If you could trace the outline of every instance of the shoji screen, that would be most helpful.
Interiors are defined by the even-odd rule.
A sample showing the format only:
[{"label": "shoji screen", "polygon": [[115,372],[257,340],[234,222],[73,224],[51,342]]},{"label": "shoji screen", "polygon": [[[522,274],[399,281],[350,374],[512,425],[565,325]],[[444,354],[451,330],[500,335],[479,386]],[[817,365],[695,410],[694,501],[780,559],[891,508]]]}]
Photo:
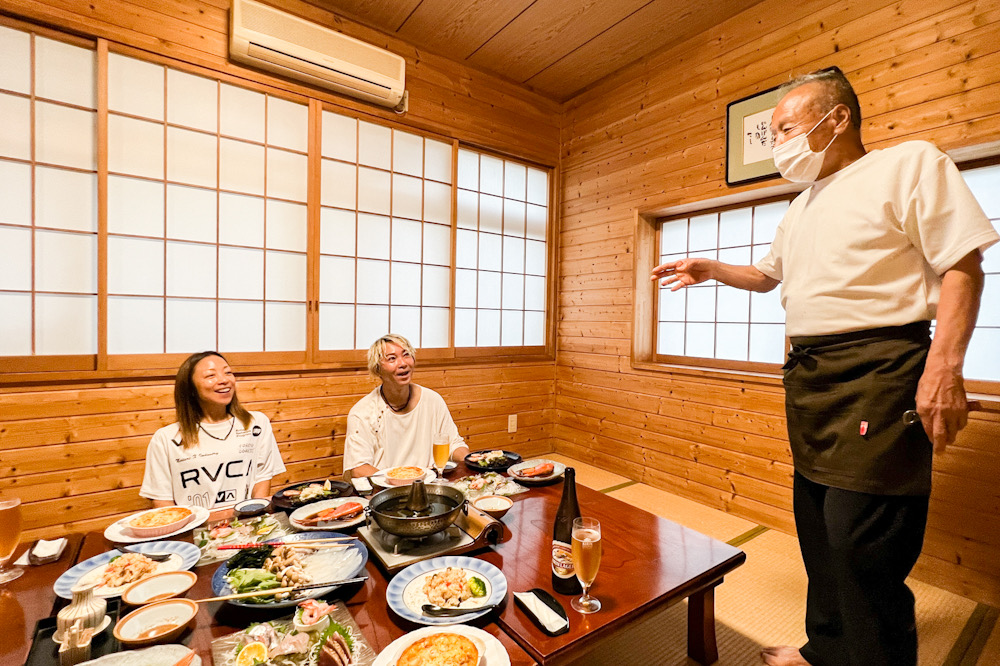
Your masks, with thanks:
[{"label": "shoji screen", "polygon": [[406,336],[415,346],[426,348],[449,347],[452,180],[452,148],[451,144],[325,111],[322,122],[319,349],[324,350],[366,349],[378,336],[390,331]]},{"label": "shoji screen", "polygon": [[459,347],[492,346],[537,346],[545,344],[546,244],[549,187],[548,172],[512,161],[464,148],[459,151],[457,204],[455,345]]},{"label": "shoji screen", "polygon": [[109,55],[108,310],[108,353],[113,354],[188,352],[200,349],[221,349],[238,352],[304,351],[306,347],[307,154],[308,106],[122,55]]},{"label": "shoji screen", "polygon": [[97,353],[97,223],[95,51],[0,26],[0,157],[0,356],[37,355],[91,355]]}]

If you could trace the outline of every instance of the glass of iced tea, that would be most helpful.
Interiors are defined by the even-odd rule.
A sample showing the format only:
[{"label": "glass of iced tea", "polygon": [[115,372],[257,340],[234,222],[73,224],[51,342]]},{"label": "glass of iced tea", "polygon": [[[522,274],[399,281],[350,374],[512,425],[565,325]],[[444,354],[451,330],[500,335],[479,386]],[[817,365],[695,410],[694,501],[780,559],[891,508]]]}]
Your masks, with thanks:
[{"label": "glass of iced tea", "polygon": [[443,481],[443,471],[448,461],[450,450],[450,439],[446,433],[436,433],[432,438],[433,459],[438,481]]},{"label": "glass of iced tea", "polygon": [[572,558],[576,575],[583,589],[583,593],[579,598],[575,598],[570,602],[573,609],[584,614],[593,613],[601,610],[601,603],[597,598],[590,596],[589,591],[599,570],[602,552],[601,535],[601,527],[599,521],[594,518],[580,517],[574,519],[572,531]]},{"label": "glass of iced tea", "polygon": [[22,568],[9,568],[8,564],[19,542],[22,528],[21,501],[17,498],[6,500],[0,500],[0,585],[20,577],[23,573]]}]

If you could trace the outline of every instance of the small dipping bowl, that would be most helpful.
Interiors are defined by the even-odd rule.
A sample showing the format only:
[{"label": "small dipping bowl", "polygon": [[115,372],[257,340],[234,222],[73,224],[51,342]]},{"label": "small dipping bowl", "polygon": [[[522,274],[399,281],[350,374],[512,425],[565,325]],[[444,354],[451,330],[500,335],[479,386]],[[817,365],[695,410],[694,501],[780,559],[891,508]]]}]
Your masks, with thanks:
[{"label": "small dipping bowl", "polygon": [[503,517],[513,505],[513,501],[509,497],[496,495],[486,495],[478,498],[473,501],[473,505],[494,518],[499,519]]},{"label": "small dipping bowl", "polygon": [[140,607],[119,620],[114,629],[114,636],[126,647],[136,647],[171,642],[179,636],[196,616],[198,611],[198,604],[187,599],[169,599]]},{"label": "small dipping bowl", "polygon": [[234,512],[237,518],[247,518],[263,514],[270,508],[271,504],[269,499],[265,498],[252,498],[241,501],[234,506]]},{"label": "small dipping bowl", "polygon": [[190,571],[172,571],[154,575],[136,582],[126,588],[122,594],[122,600],[128,605],[139,606],[180,596],[192,587],[197,580],[197,575]]}]

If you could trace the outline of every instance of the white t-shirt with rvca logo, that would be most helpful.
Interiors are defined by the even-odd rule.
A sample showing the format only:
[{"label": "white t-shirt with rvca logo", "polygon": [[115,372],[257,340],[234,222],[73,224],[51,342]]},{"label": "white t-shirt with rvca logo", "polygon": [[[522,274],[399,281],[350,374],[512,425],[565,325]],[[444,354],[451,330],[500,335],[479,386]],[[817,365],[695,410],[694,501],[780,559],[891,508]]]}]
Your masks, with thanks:
[{"label": "white t-shirt with rvca logo", "polygon": [[259,412],[250,412],[252,419],[250,426],[245,429],[239,420],[231,419],[221,423],[200,423],[199,443],[186,449],[180,445],[179,423],[175,423],[160,429],[154,434],[147,449],[146,464],[140,495],[153,500],[167,500],[181,506],[198,506],[211,510],[230,507],[237,502],[250,497],[254,484],[268,480],[285,470],[268,418]]}]

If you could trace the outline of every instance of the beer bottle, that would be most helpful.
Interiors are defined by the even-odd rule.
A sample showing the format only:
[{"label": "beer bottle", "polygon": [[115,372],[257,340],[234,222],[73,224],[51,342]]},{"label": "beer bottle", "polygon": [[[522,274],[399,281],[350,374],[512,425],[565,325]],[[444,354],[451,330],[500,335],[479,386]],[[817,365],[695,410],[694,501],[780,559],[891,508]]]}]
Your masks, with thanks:
[{"label": "beer bottle", "polygon": [[561,500],[557,511],[553,530],[552,553],[552,584],[555,591],[562,594],[576,594],[581,592],[581,586],[575,574],[572,558],[572,528],[574,519],[581,515],[577,499],[575,480],[575,470],[571,467],[565,469],[563,490]]}]

